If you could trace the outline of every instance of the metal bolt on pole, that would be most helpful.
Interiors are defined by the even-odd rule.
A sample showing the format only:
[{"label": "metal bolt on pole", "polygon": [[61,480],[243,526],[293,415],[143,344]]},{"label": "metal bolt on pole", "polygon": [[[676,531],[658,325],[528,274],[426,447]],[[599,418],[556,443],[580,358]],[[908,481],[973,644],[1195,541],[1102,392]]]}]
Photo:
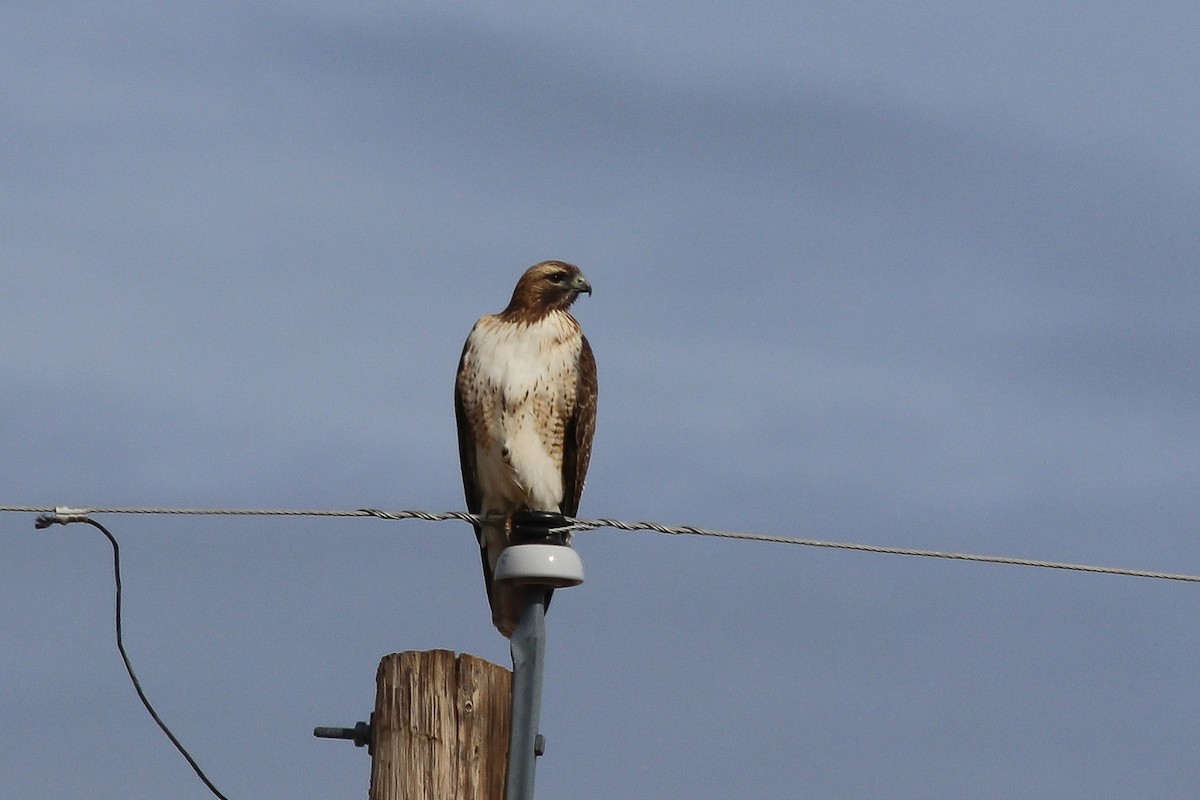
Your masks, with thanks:
[{"label": "metal bolt on pole", "polygon": [[354,728],[319,726],[314,729],[314,736],[318,738],[331,739],[342,739],[352,741],[358,747],[370,746],[372,733],[371,726],[368,722],[358,721]]}]

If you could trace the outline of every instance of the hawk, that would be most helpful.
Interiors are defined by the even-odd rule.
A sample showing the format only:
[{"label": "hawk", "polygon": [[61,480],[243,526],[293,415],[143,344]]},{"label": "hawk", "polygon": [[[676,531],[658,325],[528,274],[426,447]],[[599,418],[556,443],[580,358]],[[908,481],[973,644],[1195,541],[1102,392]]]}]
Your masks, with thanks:
[{"label": "hawk", "polygon": [[461,469],[467,508],[471,513],[498,517],[497,521],[475,525],[493,623],[504,636],[511,637],[523,608],[523,589],[492,583],[498,558],[507,545],[512,513],[523,510],[558,512],[571,517],[576,516],[590,458],[595,422],[597,394],[596,366],[591,348],[569,308],[582,292],[591,295],[591,286],[578,267],[555,259],[532,266],[519,278],[508,306],[501,313],[480,318],[471,329],[460,358],[455,385],[455,406]]}]

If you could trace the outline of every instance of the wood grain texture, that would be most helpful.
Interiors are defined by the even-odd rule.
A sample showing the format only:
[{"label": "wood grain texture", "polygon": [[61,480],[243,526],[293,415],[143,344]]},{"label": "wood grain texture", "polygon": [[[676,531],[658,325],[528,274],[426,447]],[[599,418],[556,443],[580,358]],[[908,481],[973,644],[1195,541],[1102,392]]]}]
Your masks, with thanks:
[{"label": "wood grain texture", "polygon": [[370,800],[503,800],[510,730],[511,696],[511,673],[504,668],[473,656],[445,650],[403,652],[384,657],[378,667],[376,704],[372,722],[372,762]]}]

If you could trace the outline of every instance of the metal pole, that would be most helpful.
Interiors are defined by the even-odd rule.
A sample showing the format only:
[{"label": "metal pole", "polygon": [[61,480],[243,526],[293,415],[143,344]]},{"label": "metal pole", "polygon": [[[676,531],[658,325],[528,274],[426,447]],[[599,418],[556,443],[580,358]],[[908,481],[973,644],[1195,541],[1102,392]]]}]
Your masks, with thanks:
[{"label": "metal pole", "polygon": [[545,645],[545,587],[534,586],[527,589],[525,605],[516,628],[511,638],[511,650],[513,665],[511,734],[507,781],[507,800],[533,800],[536,762],[536,741],[539,731]]},{"label": "metal pole", "polygon": [[561,531],[568,526],[565,517],[559,513],[527,510],[515,514],[512,520],[511,545],[502,552],[494,574],[497,580],[515,581],[525,585],[524,606],[510,643],[513,664],[511,729],[506,800],[533,800],[536,759],[543,751],[543,741],[539,731],[545,648],[545,611],[554,588],[579,585],[583,580],[582,564],[566,542],[566,535]]}]

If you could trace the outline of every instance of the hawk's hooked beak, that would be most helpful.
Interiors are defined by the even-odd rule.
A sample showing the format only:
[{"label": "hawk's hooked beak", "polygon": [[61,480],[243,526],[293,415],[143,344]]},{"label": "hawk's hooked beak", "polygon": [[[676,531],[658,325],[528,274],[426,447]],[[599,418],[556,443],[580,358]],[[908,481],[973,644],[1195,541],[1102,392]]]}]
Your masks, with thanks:
[{"label": "hawk's hooked beak", "polygon": [[579,274],[574,277],[572,283],[572,287],[577,294],[587,293],[590,297],[592,290],[591,285],[583,275]]}]

